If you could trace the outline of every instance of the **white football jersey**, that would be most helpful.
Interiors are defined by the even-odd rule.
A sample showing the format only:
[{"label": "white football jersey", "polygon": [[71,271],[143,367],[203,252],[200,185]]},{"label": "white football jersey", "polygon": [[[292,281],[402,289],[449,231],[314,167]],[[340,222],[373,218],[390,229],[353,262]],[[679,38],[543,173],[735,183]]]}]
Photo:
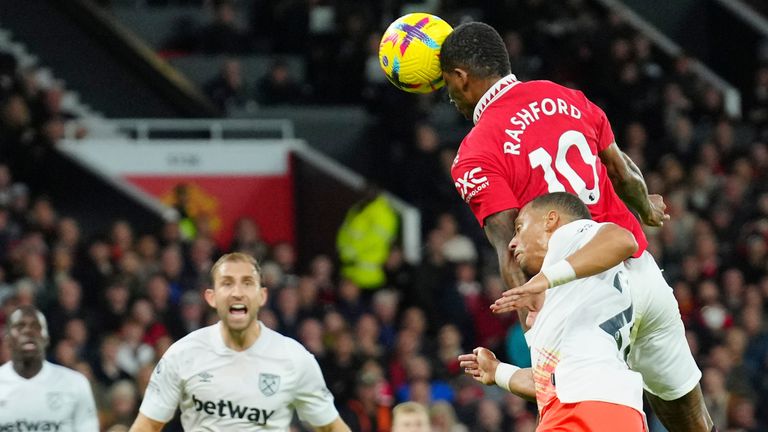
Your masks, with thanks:
[{"label": "white football jersey", "polygon": [[99,423],[91,387],[86,377],[76,371],[44,361],[41,371],[29,380],[18,375],[9,361],[0,367],[0,431],[9,432],[44,431],[71,432],[99,432]]},{"label": "white football jersey", "polygon": [[[534,325],[525,335],[531,350],[531,359],[539,409],[543,409],[557,397],[563,404],[585,401],[599,401],[625,405],[642,412],[642,378],[639,374],[628,369],[625,359],[629,349],[629,335],[633,320],[632,301],[624,263],[595,276],[576,280],[547,290],[545,303],[536,317]],[[564,259],[587,243],[603,225],[590,220],[577,220],[561,227],[551,236],[543,266],[549,266]]]},{"label": "white football jersey", "polygon": [[296,341],[281,335],[260,323],[261,332],[254,345],[240,353],[225,346],[220,330],[221,322],[193,332],[173,344],[156,366],[139,411],[152,420],[167,422],[172,418],[178,406],[181,411],[181,422],[186,431],[252,431],[257,430],[288,431],[295,409],[301,419],[315,426],[327,425],[338,417],[332,394],[327,388],[315,357]]}]

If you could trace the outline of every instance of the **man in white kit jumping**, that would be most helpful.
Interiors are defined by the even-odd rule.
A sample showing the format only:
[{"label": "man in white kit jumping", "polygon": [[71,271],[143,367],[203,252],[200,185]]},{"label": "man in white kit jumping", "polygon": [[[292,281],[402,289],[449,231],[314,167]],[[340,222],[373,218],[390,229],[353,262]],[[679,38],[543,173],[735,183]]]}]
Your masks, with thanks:
[{"label": "man in white kit jumping", "polygon": [[[633,321],[632,288],[627,282],[627,271],[622,261],[632,256],[638,246],[631,232],[611,223],[598,223],[592,220],[586,205],[576,196],[564,191],[540,196],[523,207],[515,222],[515,235],[510,244],[514,258],[526,275],[548,279],[549,290],[539,295],[533,312],[528,315],[530,328],[524,335],[531,349],[532,370],[525,370],[497,362],[491,352],[480,347],[471,354],[459,357],[461,367],[476,379],[486,384],[494,383],[507,390],[528,398],[535,395],[541,416],[538,431],[558,430],[600,432],[646,430],[642,409],[642,379],[639,373],[630,370],[625,361],[629,351],[629,334]],[[581,278],[558,276],[557,271],[550,271],[590,243],[601,248],[598,254],[592,253],[584,266],[579,262],[571,264]]]},{"label": "man in white kit jumping", "polygon": [[181,423],[186,431],[254,431],[263,430],[288,431],[295,411],[318,432],[350,432],[349,428],[339,416],[316,359],[299,343],[264,326],[257,318],[258,311],[267,301],[267,291],[261,284],[259,263],[248,254],[232,253],[221,257],[212,267],[213,288],[205,291],[205,299],[217,312],[221,322],[193,332],[172,345],[155,368],[140,408],[140,413],[131,428],[131,432],[159,431],[173,416],[178,406],[181,410]]},{"label": "man in white kit jumping", "polygon": [[22,306],[10,315],[5,332],[8,339],[11,353],[11,360],[0,367],[0,431],[7,432],[46,431],[69,432],[99,432],[99,424],[92,391],[88,380],[80,373],[49,362],[45,360],[45,352],[49,342],[47,322],[43,314],[33,306]]}]

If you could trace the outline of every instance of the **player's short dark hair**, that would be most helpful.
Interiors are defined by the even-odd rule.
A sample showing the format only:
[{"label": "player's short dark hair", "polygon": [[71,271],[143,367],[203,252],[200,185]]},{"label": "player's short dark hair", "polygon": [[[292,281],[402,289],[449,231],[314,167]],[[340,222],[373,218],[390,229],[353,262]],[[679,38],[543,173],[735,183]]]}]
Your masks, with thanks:
[{"label": "player's short dark hair", "polygon": [[537,197],[528,204],[531,208],[542,209],[554,209],[570,216],[575,220],[580,219],[592,219],[591,213],[587,207],[578,196],[567,192],[553,192]]},{"label": "player's short dark hair", "polygon": [[485,78],[495,76],[503,77],[511,73],[511,68],[508,53],[503,40],[497,31],[489,25],[479,22],[469,22],[457,26],[443,42],[440,54],[442,71],[449,71],[455,68],[460,68],[479,78]]}]

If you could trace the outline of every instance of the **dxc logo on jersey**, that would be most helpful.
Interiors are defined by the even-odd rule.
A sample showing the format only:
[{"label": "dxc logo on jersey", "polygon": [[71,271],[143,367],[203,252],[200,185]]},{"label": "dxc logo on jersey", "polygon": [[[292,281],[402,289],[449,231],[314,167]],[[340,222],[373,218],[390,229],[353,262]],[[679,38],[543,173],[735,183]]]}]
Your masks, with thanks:
[{"label": "dxc logo on jersey", "polygon": [[455,186],[464,200],[468,202],[479,192],[488,186],[489,182],[486,176],[478,177],[478,175],[483,169],[479,167],[477,167],[464,173],[463,176],[456,179]]},{"label": "dxc logo on jersey", "polygon": [[262,409],[245,406],[241,406],[228,400],[220,400],[216,402],[199,400],[193,393],[192,398],[195,410],[200,412],[204,412],[210,415],[218,414],[219,417],[230,417],[236,419],[245,419],[257,425],[266,426],[268,419],[275,413],[274,409],[269,411]]}]

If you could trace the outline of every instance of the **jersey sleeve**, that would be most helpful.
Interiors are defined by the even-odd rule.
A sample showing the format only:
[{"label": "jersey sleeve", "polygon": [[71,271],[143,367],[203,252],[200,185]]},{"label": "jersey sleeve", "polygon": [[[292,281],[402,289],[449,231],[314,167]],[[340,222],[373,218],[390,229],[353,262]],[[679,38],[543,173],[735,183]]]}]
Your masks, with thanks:
[{"label": "jersey sleeve", "polygon": [[300,358],[298,368],[302,371],[297,384],[297,389],[293,405],[297,412],[300,419],[307,422],[313,426],[324,426],[333,422],[339,415],[334,405],[334,400],[333,396],[327,387],[320,368],[314,356],[305,351],[302,355],[296,357]]},{"label": "jersey sleeve", "polygon": [[615,137],[608,119],[604,111],[598,106],[587,99],[587,103],[592,110],[597,140],[597,151],[600,152],[604,150],[615,142]]},{"label": "jersey sleeve", "polygon": [[[520,209],[519,197],[516,197],[509,185],[509,176],[503,164],[491,153],[487,151],[478,151],[474,148],[485,143],[477,142],[478,137],[475,135],[467,137],[461,147],[459,155],[451,170],[455,187],[460,196],[469,206],[480,225],[484,226],[487,217],[499,212],[515,208]],[[469,139],[476,140],[470,143]]]},{"label": "jersey sleeve", "polygon": [[170,352],[166,352],[153,371],[139,411],[147,417],[153,420],[161,422],[167,422],[171,420],[180,402],[181,392],[181,380],[177,369],[178,365],[174,362]]},{"label": "jersey sleeve", "polygon": [[91,387],[89,383],[85,377],[81,377],[82,379],[78,380],[78,388],[76,406],[73,419],[73,430],[87,432],[96,432],[100,431],[99,422],[94,399]]}]

